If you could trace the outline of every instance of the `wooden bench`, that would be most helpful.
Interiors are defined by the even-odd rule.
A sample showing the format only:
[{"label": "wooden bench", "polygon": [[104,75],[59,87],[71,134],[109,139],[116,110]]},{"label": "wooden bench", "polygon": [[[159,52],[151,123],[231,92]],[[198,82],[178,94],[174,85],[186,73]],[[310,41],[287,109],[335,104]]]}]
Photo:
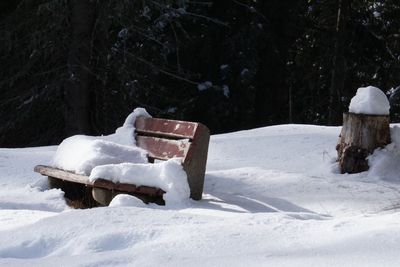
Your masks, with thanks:
[{"label": "wooden bench", "polygon": [[[176,157],[182,158],[182,162],[183,168],[187,175],[188,182],[190,189],[190,197],[195,200],[200,200],[202,196],[209,141],[210,134],[208,128],[200,123],[153,118],[139,117],[135,121],[136,133],[136,144],[147,151],[149,162],[152,163],[157,160],[167,160]],[[34,168],[34,171],[49,177],[49,188],[61,188],[65,193],[66,198],[73,201],[79,198],[84,198],[87,206],[96,206],[91,197],[97,202],[103,205],[108,205],[112,198],[119,193],[127,193],[138,197],[142,199],[146,202],[154,202],[162,204],[162,196],[165,192],[159,188],[143,186],[138,186],[131,184],[114,183],[104,179],[97,179],[93,182],[89,182],[89,177],[58,169],[48,166],[39,165]]]}]

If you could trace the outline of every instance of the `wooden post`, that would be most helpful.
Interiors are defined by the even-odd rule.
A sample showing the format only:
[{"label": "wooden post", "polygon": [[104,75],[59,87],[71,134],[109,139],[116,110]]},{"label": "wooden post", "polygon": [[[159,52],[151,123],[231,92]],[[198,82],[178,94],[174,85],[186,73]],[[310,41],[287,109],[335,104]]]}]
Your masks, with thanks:
[{"label": "wooden post", "polygon": [[369,166],[366,158],[378,147],[382,147],[390,143],[390,119],[388,115],[372,115],[349,113],[343,113],[343,126],[336,149],[338,153],[338,160],[341,173],[356,173],[368,170]]}]

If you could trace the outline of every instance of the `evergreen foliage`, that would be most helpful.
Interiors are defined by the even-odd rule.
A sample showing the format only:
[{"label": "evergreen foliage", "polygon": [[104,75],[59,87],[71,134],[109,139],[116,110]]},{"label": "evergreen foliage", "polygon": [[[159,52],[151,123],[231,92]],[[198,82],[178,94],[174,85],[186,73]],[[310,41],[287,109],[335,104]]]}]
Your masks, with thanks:
[{"label": "evergreen foliage", "polygon": [[71,133],[106,134],[112,132],[135,107],[145,107],[154,116],[203,122],[215,133],[223,132],[281,123],[339,124],[340,116],[359,86],[374,85],[386,91],[399,85],[400,4],[396,1],[294,0],[281,1],[237,0],[202,0],[198,1],[176,0],[121,0],[80,0],[87,4],[76,6],[77,0],[4,0],[0,9],[0,142],[1,147],[56,144]]}]

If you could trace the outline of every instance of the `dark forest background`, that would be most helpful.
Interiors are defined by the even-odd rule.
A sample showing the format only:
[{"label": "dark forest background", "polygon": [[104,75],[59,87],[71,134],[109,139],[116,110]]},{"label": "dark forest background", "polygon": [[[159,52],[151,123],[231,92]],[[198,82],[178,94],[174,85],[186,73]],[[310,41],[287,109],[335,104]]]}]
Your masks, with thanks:
[{"label": "dark forest background", "polygon": [[400,2],[396,0],[361,1],[357,0],[196,0],[96,0],[2,0],[0,6],[0,147],[14,147],[56,144],[69,135],[80,133],[95,135],[111,133],[123,123],[125,117],[136,107],[145,107],[153,116],[158,117],[198,121],[207,125],[213,133],[218,133],[282,123],[300,123],[340,125],[342,115],[359,86],[374,85],[389,93],[400,84]]}]

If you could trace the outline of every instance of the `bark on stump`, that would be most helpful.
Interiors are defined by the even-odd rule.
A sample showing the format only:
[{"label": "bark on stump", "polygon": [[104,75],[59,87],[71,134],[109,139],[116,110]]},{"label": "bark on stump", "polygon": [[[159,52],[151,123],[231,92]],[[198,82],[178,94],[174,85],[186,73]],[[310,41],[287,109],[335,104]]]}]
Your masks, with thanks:
[{"label": "bark on stump", "polygon": [[343,113],[343,126],[336,149],[338,153],[338,160],[341,173],[356,173],[368,170],[369,166],[366,158],[378,147],[382,147],[390,143],[390,120],[389,116],[381,115],[372,115],[349,113]]}]

